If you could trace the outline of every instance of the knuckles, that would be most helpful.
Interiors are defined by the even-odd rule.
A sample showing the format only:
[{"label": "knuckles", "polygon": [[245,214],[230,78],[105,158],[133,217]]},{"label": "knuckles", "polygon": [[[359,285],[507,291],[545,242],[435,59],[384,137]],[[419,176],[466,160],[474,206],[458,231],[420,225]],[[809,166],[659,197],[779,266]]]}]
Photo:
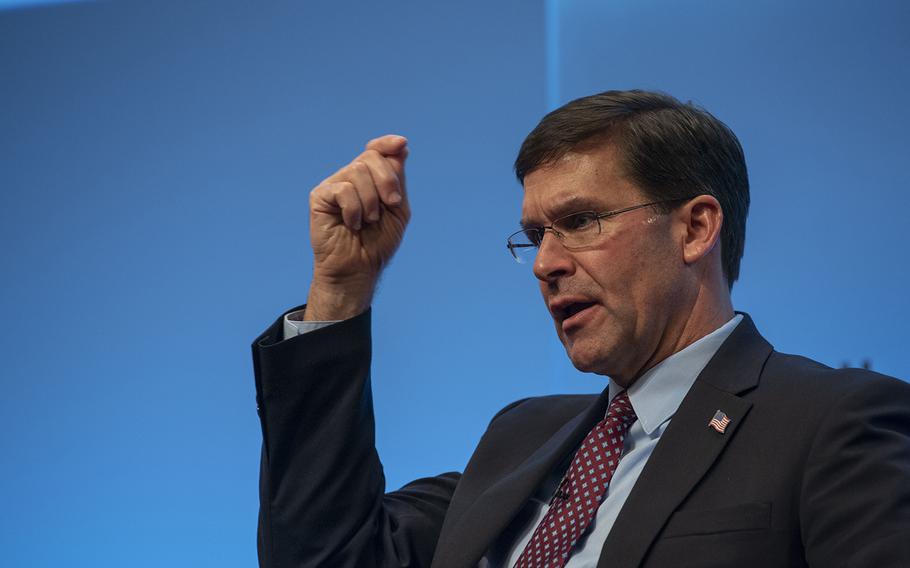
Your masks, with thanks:
[{"label": "knuckles", "polygon": [[361,176],[366,173],[368,176],[368,168],[364,162],[356,160],[352,162],[342,170],[345,175],[356,176]]},{"label": "knuckles", "polygon": [[326,199],[330,197],[337,197],[343,193],[347,192],[354,191],[354,184],[349,181],[342,181],[330,182],[326,181],[321,183],[310,191],[310,200]]},{"label": "knuckles", "polygon": [[[389,163],[389,159],[377,149],[388,143],[393,136],[388,135],[372,139],[362,153],[349,163],[338,170],[311,190],[309,196],[311,204],[320,201],[334,202],[336,205],[340,205],[339,201],[351,202],[350,197],[355,196],[368,208],[382,201],[381,197],[403,190],[403,181],[398,178],[396,164]],[[411,217],[406,205],[401,212],[405,221]],[[364,191],[367,180],[376,187],[374,191]]]},{"label": "knuckles", "polygon": [[337,196],[342,194],[356,191],[354,183],[350,181],[340,181],[333,184],[332,185],[331,193]]}]

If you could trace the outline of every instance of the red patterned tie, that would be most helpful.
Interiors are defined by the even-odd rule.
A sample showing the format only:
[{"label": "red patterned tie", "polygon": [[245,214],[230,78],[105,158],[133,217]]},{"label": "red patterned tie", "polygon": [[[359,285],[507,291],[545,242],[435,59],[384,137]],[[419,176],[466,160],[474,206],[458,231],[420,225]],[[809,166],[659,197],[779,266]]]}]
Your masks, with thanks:
[{"label": "red patterned tie", "polygon": [[636,417],[625,390],[611,401],[606,417],[595,425],[582,443],[550,504],[548,511],[534,532],[517,563],[515,568],[562,568],[566,563],[574,546],[594,517],[599,506],[607,494],[608,487],[622,454],[624,437]]}]

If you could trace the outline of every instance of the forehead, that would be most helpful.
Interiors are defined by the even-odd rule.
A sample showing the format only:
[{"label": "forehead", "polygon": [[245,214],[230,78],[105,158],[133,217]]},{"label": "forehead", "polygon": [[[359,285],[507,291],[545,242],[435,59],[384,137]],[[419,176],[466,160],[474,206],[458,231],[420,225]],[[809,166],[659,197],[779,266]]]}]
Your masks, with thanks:
[{"label": "forehead", "polygon": [[636,203],[642,194],[637,187],[625,178],[612,148],[608,146],[587,153],[570,153],[553,163],[533,171],[524,178],[524,196],[522,204],[522,224],[526,226],[544,224],[562,215],[584,210],[604,211]]}]

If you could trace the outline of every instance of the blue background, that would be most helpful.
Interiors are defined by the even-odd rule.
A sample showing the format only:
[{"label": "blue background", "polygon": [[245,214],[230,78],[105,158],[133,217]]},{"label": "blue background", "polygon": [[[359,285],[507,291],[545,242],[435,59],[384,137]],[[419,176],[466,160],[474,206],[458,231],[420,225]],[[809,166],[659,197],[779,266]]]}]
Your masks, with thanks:
[{"label": "blue background", "polygon": [[461,469],[493,412],[516,398],[550,392],[598,392],[606,379],[575,372],[562,352],[529,271],[511,262],[502,243],[518,221],[521,193],[510,168],[521,140],[548,108],[608,88],[656,88],[705,106],[737,131],[747,153],[754,196],[743,269],[733,297],[779,350],[803,353],[834,366],[870,359],[875,370],[910,378],[910,365],[903,344],[910,308],[907,298],[908,110],[910,7],[898,0],[867,2],[562,1],[330,3],[171,0],[151,2],[95,2],[25,7],[6,1],[0,15],[0,241],[2,340],[0,564],[7,566],[249,566],[254,564],[259,435],[248,343],[284,309],[304,301],[310,270],[306,206],[309,189],[360,151],[365,140],[392,130],[410,137],[409,184],[415,218],[374,303],[374,384],[379,446],[391,489],[414,477]]}]

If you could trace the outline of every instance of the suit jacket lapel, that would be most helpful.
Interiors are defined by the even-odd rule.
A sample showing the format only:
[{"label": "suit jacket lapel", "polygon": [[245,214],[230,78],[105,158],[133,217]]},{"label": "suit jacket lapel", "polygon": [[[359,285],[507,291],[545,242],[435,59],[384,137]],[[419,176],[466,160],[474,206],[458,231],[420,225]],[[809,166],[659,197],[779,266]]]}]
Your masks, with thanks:
[{"label": "suit jacket lapel", "polygon": [[[640,565],[651,545],[671,515],[701,479],[731,440],[750,409],[751,403],[737,396],[757,385],[761,369],[773,349],[758,333],[747,314],[701,373],[670,422],[625,503],[602,549],[599,566],[614,568]],[[717,410],[722,410],[731,420],[723,435],[709,427],[709,422]]]},{"label": "suit jacket lapel", "polygon": [[564,459],[577,448],[592,426],[604,416],[608,402],[608,389],[605,389],[596,402],[583,412],[570,420],[511,472],[490,485],[463,514],[450,531],[444,531],[440,538],[432,565],[436,568],[474,566],[520,510],[544,481],[545,477]]}]

